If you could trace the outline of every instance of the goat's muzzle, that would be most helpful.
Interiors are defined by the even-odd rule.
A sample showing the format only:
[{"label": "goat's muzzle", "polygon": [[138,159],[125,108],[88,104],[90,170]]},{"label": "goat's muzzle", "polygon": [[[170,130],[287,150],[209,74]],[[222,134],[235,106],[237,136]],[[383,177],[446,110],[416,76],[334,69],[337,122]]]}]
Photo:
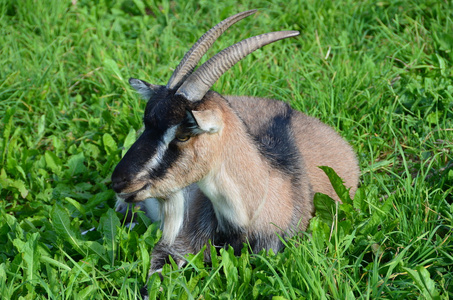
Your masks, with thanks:
[{"label": "goat's muzzle", "polygon": [[112,175],[112,189],[118,194],[119,194],[126,188],[128,184],[127,181],[120,179],[122,178],[114,177]]}]

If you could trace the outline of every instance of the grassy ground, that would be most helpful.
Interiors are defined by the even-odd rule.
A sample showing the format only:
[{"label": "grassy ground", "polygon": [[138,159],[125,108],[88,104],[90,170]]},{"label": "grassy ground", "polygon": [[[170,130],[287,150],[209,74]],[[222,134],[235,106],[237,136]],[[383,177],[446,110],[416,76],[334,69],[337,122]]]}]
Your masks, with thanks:
[{"label": "grassy ground", "polygon": [[192,2],[122,1],[102,0],[95,7],[88,0],[62,1],[0,1],[0,298],[47,299],[126,299],[136,297],[139,288],[145,284],[150,251],[159,238],[158,226],[139,214],[140,224],[132,229],[123,227],[113,210],[114,194],[109,188],[111,171],[139,132],[144,104],[128,86],[127,79],[131,76],[164,85],[182,56],[201,34],[219,21],[235,13],[253,8],[260,9],[257,14],[235,25],[214,46],[209,55],[245,37],[277,30],[300,30],[302,35],[264,47],[227,72],[213,88],[225,94],[262,96],[280,99],[336,128],[353,146],[358,155],[362,172],[361,187],[354,200],[335,207],[321,196],[317,198],[318,215],[310,225],[311,238],[293,238],[282,253],[252,255],[245,250],[240,257],[234,257],[231,251],[223,251],[208,267],[196,254],[184,270],[165,267],[162,280],[154,275],[149,282],[150,298],[258,299],[267,298],[350,299],[354,298],[425,299],[446,299],[453,297],[453,7],[452,1],[317,1],[313,0]]}]

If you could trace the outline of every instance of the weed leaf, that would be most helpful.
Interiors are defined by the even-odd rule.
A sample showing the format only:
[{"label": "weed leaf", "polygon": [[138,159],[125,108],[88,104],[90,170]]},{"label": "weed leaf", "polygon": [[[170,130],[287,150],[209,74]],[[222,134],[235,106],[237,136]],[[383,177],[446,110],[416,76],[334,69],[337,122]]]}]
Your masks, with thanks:
[{"label": "weed leaf", "polygon": [[86,255],[87,253],[81,247],[82,244],[80,231],[74,230],[72,226],[71,226],[69,214],[59,203],[53,206],[51,213],[51,221],[53,226],[55,230],[59,236],[63,240],[70,243],[79,254]]},{"label": "weed leaf", "polygon": [[316,193],[314,197],[315,214],[319,218],[324,222],[327,224],[332,224],[335,215],[336,209],[336,204],[334,200],[327,195],[319,193]]},{"label": "weed leaf", "polygon": [[136,138],[136,133],[135,129],[131,128],[124,142],[122,153],[122,156],[124,156],[127,151],[132,145],[135,142]]},{"label": "weed leaf", "polygon": [[115,60],[111,59],[105,59],[104,61],[104,65],[112,72],[116,75],[116,77],[122,81],[123,81],[123,78],[119,69],[118,65]]},{"label": "weed leaf", "polygon": [[419,266],[414,270],[407,267],[403,268],[414,281],[417,287],[421,292],[425,299],[431,299],[435,300],[440,299],[439,292],[436,288],[435,282],[430,278],[430,274],[423,266]]},{"label": "weed leaf", "polygon": [[71,156],[66,164],[66,165],[69,169],[68,172],[71,177],[75,175],[81,174],[86,172],[86,168],[84,164],[85,159],[83,151],[79,153]]},{"label": "weed leaf", "polygon": [[61,161],[54,153],[50,151],[46,151],[44,154],[45,160],[48,168],[57,175],[59,175],[61,170],[61,165],[62,165]]},{"label": "weed leaf", "polygon": [[117,233],[117,229],[121,224],[114,210],[110,208],[107,213],[102,216],[99,223],[99,229],[102,234],[104,238],[104,244],[106,248],[108,254],[109,260],[112,266],[114,265],[114,255],[116,248],[116,243],[115,238]]},{"label": "weed leaf", "polygon": [[30,234],[27,234],[26,241],[23,241],[19,239],[16,239],[12,242],[22,256],[22,258],[26,265],[26,271],[27,279],[29,283],[33,283],[39,267],[40,253],[37,248],[38,244],[39,233],[34,233]]},{"label": "weed leaf", "polygon": [[95,241],[85,241],[84,243],[84,247],[86,247],[90,252],[90,253],[94,254],[98,257],[104,260],[105,263],[109,263],[111,260],[105,255],[106,249],[104,246],[99,243]]},{"label": "weed leaf", "polygon": [[113,154],[117,149],[117,145],[113,138],[110,134],[106,133],[103,136],[102,141],[103,139],[104,148],[107,154]]},{"label": "weed leaf", "polygon": [[321,168],[325,173],[328,177],[336,193],[339,197],[342,203],[351,204],[352,206],[352,201],[349,195],[349,190],[344,186],[344,182],[336,173],[332,168],[325,166],[321,166],[318,168]]}]

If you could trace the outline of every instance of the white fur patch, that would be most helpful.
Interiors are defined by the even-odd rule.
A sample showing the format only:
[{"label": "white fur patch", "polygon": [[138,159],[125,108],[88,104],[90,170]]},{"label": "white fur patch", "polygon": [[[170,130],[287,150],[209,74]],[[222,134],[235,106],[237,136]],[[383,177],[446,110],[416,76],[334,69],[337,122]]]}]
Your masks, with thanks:
[{"label": "white fur patch", "polygon": [[162,141],[159,142],[156,154],[146,165],[147,169],[153,169],[160,165],[160,163],[161,163],[165,153],[168,148],[169,143],[175,138],[175,134],[176,132],[177,126],[173,126],[167,130],[163,136]]},{"label": "white fur patch", "polygon": [[184,190],[180,190],[165,199],[161,203],[161,219],[163,220],[162,225],[162,240],[166,242],[169,246],[173,244],[183,225],[184,218],[185,204]]},{"label": "white fur patch", "polygon": [[[245,227],[249,224],[249,219],[247,215],[247,211],[244,206],[242,197],[240,191],[235,189],[236,183],[232,182],[228,175],[224,174],[221,179],[217,179],[211,174],[210,174],[198,182],[198,186],[211,201],[213,205],[219,224],[219,228],[225,228],[224,220],[228,221],[230,224],[234,224],[240,227]],[[227,187],[222,186],[220,182],[224,185]]]}]

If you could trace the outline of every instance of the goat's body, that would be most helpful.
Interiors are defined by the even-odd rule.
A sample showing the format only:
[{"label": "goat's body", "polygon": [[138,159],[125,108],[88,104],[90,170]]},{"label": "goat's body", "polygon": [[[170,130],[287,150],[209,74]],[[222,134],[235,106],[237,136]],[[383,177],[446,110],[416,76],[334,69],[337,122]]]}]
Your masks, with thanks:
[{"label": "goat's body", "polygon": [[[135,203],[150,198],[156,198],[147,209],[154,212],[157,204],[162,221],[162,238],[153,251],[150,272],[158,271],[171,255],[181,266],[185,254],[198,252],[210,242],[217,247],[232,246],[238,254],[244,243],[248,243],[254,252],[272,249],[277,252],[282,246],[281,237],[285,238],[305,229],[314,212],[313,197],[316,192],[324,193],[338,200],[328,178],[318,167],[328,166],[334,169],[344,180],[352,196],[357,188],[359,172],[355,155],[350,146],[330,127],[313,118],[292,109],[285,102],[249,97],[222,96],[209,90],[216,80],[228,69],[248,54],[265,45],[281,39],[299,35],[296,31],[273,32],[246,39],[220,52],[194,71],[198,62],[221,33],[234,23],[255,12],[247,11],[230,17],[219,23],[201,37],[186,54],[165,86],[153,85],[141,80],[130,78],[129,83],[148,100],[144,116],[145,129],[143,133],[131,147],[116,167],[112,175],[112,185],[120,200],[129,203]],[[208,261],[210,251],[205,251],[205,257]]]},{"label": "goat's body", "polygon": [[[314,193],[319,192],[338,199],[326,175],[317,167],[326,165],[332,167],[345,181],[345,185],[351,187],[350,194],[354,195],[358,182],[359,171],[353,149],[331,128],[318,120],[292,109],[284,102],[261,98],[226,96],[223,100],[223,109],[230,111],[225,114],[235,114],[237,122],[242,123],[243,131],[234,130],[231,135],[232,140],[226,142],[235,144],[227,147],[219,145],[219,165],[198,182],[198,186],[191,185],[186,192],[186,209],[182,228],[174,243],[169,244],[164,240],[154,248],[151,272],[160,269],[170,254],[177,262],[184,263],[182,258],[185,254],[198,252],[210,241],[216,247],[232,246],[238,255],[244,243],[248,243],[252,251],[258,252],[263,249],[279,251],[283,245],[280,239],[292,235],[301,230],[305,230],[314,211],[313,202]],[[206,97],[213,97],[218,105],[220,95],[210,91]],[[209,249],[205,254],[205,259],[210,260]],[[234,128],[241,127],[236,124]]]}]

